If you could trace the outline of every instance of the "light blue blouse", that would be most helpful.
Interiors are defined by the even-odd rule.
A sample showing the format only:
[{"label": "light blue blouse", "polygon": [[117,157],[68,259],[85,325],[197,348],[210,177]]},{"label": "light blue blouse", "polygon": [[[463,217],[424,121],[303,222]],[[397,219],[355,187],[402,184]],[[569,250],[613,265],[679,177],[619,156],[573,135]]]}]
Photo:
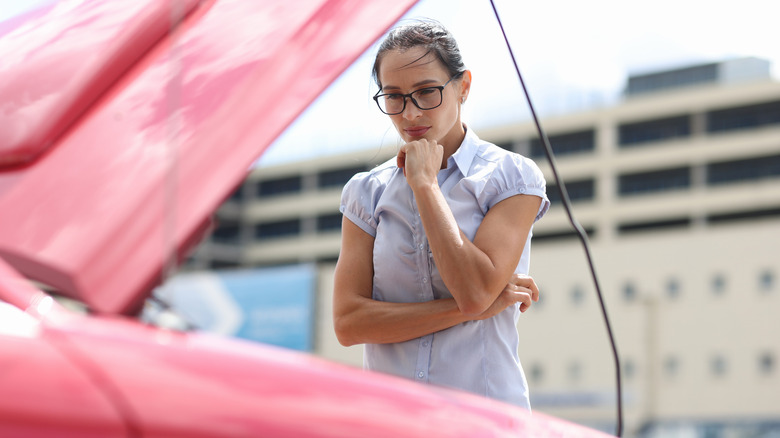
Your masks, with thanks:
[{"label": "light blue blouse", "polygon": [[[517,303],[492,318],[481,321],[471,321],[409,341],[390,344],[366,344],[364,355],[364,368],[401,376],[421,382],[457,388],[522,406],[530,409],[527,384],[518,356],[519,339],[516,326],[520,313]],[[452,296],[443,282],[435,265],[412,191],[394,158],[370,171],[357,174],[344,186],[340,210],[350,221],[375,238],[373,253],[373,299],[389,302],[423,302]],[[461,230],[472,241],[482,220],[489,209],[506,198],[520,194],[539,196],[543,199],[535,220],[540,219],[549,208],[544,177],[533,161],[479,139],[472,131],[467,129],[465,139],[457,151],[448,159],[447,167],[438,173],[438,183]],[[531,233],[529,233],[516,273],[528,274],[529,269]]]}]

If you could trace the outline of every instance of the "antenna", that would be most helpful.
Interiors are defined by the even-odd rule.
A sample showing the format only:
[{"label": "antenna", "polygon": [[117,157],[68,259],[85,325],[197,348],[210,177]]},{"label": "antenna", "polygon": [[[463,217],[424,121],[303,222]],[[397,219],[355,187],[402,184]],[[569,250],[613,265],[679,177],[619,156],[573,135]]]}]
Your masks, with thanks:
[{"label": "antenna", "polygon": [[586,233],[573,214],[569,197],[563,181],[559,176],[552,148],[538,118],[529,94],[497,10],[493,0],[489,0],[510,54],[523,90],[541,142],[544,146],[545,153],[558,188],[565,211],[572,226],[575,230],[582,244],[597,294],[613,354],[617,387],[617,415],[616,436],[622,436],[623,424],[621,374],[619,356],[602,294],[596,273]]}]

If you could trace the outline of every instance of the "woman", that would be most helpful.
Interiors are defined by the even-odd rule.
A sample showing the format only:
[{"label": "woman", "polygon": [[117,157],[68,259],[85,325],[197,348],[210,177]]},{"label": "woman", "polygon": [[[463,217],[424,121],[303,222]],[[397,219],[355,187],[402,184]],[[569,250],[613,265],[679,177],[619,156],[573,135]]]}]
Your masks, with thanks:
[{"label": "woman", "polygon": [[382,111],[389,116],[404,143],[395,158],[370,171],[355,175],[345,187],[342,196],[342,247],[334,279],[334,324],[338,340],[345,345],[365,343],[365,367],[423,382],[457,388],[530,408],[526,381],[518,357],[517,319],[538,297],[536,286],[528,274],[531,227],[549,208],[543,176],[534,162],[481,140],[461,122],[461,107],[469,96],[472,74],[463,64],[457,45],[450,33],[436,22],[421,22],[393,29],[379,48],[372,73],[380,89],[374,98]]}]

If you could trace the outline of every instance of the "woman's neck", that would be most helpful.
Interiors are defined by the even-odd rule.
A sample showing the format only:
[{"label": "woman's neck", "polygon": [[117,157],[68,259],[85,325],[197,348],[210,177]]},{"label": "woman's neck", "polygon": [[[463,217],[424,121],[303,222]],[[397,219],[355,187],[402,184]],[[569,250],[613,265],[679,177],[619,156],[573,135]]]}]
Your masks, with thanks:
[{"label": "woman's neck", "polygon": [[444,143],[442,141],[443,153],[441,169],[445,169],[447,167],[447,163],[450,157],[458,150],[460,146],[463,142],[465,138],[466,132],[468,128],[464,123],[459,123],[460,131],[456,137],[452,139],[446,139]]}]

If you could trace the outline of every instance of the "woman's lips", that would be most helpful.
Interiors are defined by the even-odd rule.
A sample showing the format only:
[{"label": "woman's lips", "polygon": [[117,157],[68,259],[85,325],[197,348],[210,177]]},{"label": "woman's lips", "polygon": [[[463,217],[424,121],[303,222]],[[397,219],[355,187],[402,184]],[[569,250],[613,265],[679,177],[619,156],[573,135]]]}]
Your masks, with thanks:
[{"label": "woman's lips", "polygon": [[431,127],[419,126],[413,126],[415,127],[405,128],[404,130],[409,136],[414,137],[422,137],[430,128]]}]

